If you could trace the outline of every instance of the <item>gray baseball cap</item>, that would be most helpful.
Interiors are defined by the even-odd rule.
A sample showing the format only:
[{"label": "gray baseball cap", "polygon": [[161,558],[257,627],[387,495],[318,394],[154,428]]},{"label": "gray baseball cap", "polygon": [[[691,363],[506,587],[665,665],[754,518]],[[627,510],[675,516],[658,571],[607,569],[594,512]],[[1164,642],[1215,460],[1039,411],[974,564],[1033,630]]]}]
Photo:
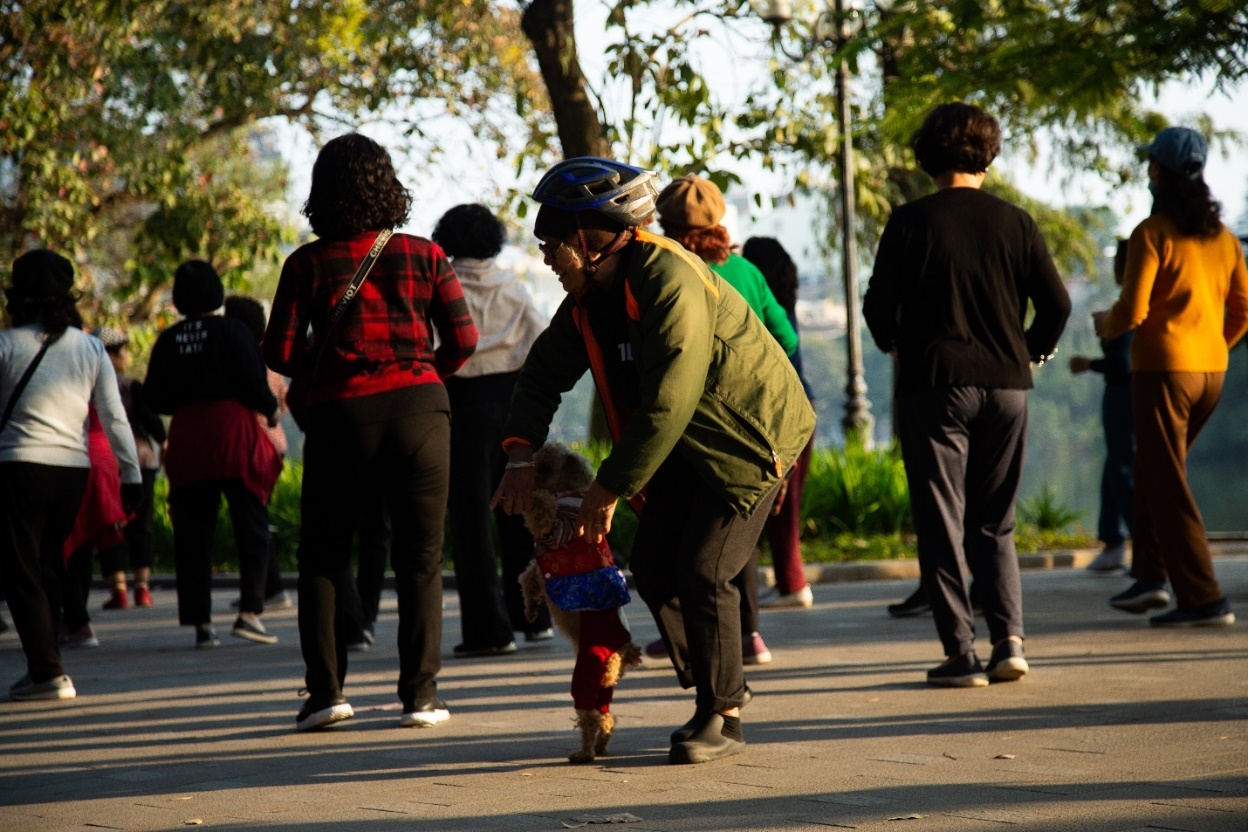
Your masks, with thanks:
[{"label": "gray baseball cap", "polygon": [[1153,160],[1174,174],[1193,180],[1198,179],[1202,175],[1208,152],[1206,141],[1200,133],[1190,128],[1182,127],[1168,127],[1159,132],[1150,144],[1137,146],[1137,152],[1142,156]]}]

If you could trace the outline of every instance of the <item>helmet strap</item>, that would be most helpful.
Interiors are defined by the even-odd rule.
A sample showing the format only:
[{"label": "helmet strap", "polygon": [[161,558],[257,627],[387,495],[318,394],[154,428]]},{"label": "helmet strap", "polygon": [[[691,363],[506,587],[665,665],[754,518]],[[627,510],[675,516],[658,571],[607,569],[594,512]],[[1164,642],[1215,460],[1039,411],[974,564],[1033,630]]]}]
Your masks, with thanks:
[{"label": "helmet strap", "polygon": [[633,239],[633,228],[629,227],[622,230],[616,235],[606,249],[592,255],[589,250],[584,230],[581,225],[578,215],[576,220],[579,243],[585,263],[584,270],[586,274],[592,276],[597,272],[602,262],[621,249]]}]

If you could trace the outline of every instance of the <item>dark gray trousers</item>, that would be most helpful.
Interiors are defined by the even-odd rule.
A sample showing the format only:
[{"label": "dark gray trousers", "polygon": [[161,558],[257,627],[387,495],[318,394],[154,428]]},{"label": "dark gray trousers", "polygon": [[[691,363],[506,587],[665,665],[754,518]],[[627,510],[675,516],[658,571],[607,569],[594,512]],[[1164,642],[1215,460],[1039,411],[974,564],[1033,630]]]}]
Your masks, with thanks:
[{"label": "dark gray trousers", "polygon": [[1015,504],[1023,464],[1027,421],[1026,391],[969,387],[945,387],[899,398],[898,425],[917,537],[922,582],[932,606],[936,627],[946,655],[952,657],[974,651],[975,623],[968,590],[967,569],[974,579],[993,644],[1011,636],[1023,637],[1021,590],[1014,540]]}]

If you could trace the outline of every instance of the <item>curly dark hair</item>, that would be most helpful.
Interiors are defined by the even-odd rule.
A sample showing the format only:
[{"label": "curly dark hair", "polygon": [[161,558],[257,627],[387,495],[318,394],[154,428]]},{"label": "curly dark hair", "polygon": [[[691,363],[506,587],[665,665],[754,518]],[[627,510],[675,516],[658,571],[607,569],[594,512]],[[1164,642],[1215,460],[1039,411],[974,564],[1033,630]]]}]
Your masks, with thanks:
[{"label": "curly dark hair", "polygon": [[984,172],[1001,151],[1001,130],[996,118],[976,106],[959,102],[940,104],[928,114],[919,128],[911,136],[910,145],[922,170],[932,177],[951,171],[965,173]]},{"label": "curly dark hair", "polygon": [[797,298],[798,283],[797,266],[779,241],[770,237],[751,237],[742,246],[742,256],[760,270],[764,276],[768,286],[783,309],[790,313],[794,312]]},{"label": "curly dark hair", "polygon": [[731,240],[727,230],[722,224],[708,227],[693,229],[664,229],[668,237],[678,242],[688,250],[697,255],[708,264],[721,264],[726,262],[731,251]]},{"label": "curly dark hair", "polygon": [[448,256],[487,259],[497,256],[506,240],[506,226],[486,206],[476,203],[456,205],[441,216],[432,233],[432,238]]},{"label": "curly dark hair", "polygon": [[385,148],[371,139],[358,133],[350,133],[330,140],[321,150],[314,164],[310,192],[302,210],[318,237],[329,239],[345,239],[365,231],[397,228],[408,219],[412,203],[412,195],[398,180],[389,154]]},{"label": "curly dark hair", "polygon": [[1192,179],[1172,172],[1163,166],[1157,165],[1158,175],[1152,187],[1153,197],[1152,213],[1166,216],[1175,224],[1183,235],[1211,238],[1220,233],[1223,225],[1220,218],[1221,204],[1215,200],[1202,176]]},{"label": "curly dark hair", "polygon": [[241,295],[233,295],[224,300],[224,317],[236,319],[245,325],[256,337],[257,341],[262,341],[266,328],[267,316],[261,303],[252,298]]}]

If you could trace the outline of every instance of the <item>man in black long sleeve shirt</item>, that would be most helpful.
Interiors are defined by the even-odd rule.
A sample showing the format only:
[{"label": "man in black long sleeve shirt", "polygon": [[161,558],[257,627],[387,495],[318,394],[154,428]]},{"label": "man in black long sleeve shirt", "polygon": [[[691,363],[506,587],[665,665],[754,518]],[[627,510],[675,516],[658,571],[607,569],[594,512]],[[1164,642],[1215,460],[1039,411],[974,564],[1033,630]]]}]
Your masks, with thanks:
[{"label": "man in black long sleeve shirt", "polygon": [[[1034,221],[1023,210],[979,190],[988,166],[1001,148],[997,120],[970,104],[944,104],[934,109],[911,141],[920,165],[935,181],[939,191],[895,210],[883,234],[864,304],[864,318],[879,348],[897,357],[898,387],[897,420],[918,542],[922,579],[947,661],[928,672],[928,683],[947,686],[978,686],[1021,678],[1029,669],[1023,656],[1021,590],[1013,539],[1015,503],[1025,450],[1026,390],[1033,387],[1030,366],[1051,357],[1070,311],[1069,298]],[[985,669],[976,655],[974,621],[965,573],[970,568],[993,642],[992,658]],[[1029,301],[1035,312],[1030,328],[1025,325]]]}]

